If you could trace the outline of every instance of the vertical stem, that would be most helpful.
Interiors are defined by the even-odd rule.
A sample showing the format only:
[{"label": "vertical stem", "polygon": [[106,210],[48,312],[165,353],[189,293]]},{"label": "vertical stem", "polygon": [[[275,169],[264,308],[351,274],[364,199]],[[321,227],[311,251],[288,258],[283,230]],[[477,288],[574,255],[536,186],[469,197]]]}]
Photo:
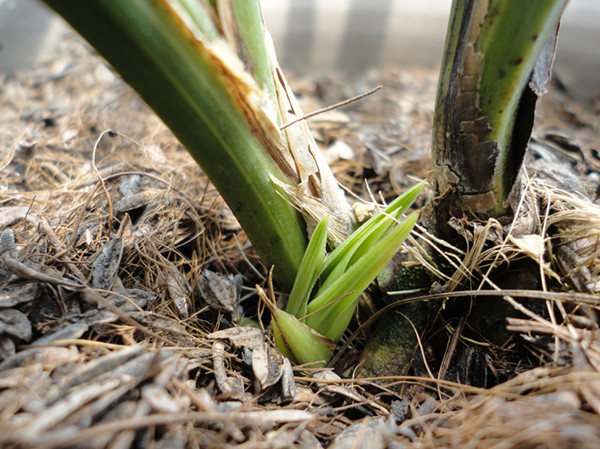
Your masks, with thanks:
[{"label": "vertical stem", "polygon": [[234,213],[266,266],[275,265],[274,276],[283,289],[290,290],[307,244],[305,225],[301,216],[275,188],[272,177],[284,182],[292,182],[275,163],[264,146],[266,139],[259,126],[277,130],[277,124],[269,120],[257,100],[263,91],[243,67],[207,19],[206,9],[214,8],[212,4],[187,0],[44,0],[47,4],[57,11],[94,46],[155,111],[179,139],[212,181]]},{"label": "vertical stem", "polygon": [[567,0],[454,0],[453,3],[437,95],[434,122],[432,157],[434,163],[436,189],[443,199],[437,216],[443,221],[452,216],[460,216],[465,210],[481,216],[498,216],[508,213],[507,199],[521,165],[533,122],[536,96],[526,85],[544,45],[556,28]]}]

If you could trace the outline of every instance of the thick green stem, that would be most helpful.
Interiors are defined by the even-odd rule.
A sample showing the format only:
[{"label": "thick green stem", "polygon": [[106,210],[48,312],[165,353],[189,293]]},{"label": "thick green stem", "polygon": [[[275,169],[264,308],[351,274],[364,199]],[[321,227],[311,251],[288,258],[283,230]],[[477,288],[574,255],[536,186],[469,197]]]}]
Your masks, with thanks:
[{"label": "thick green stem", "polygon": [[508,212],[506,201],[519,171],[533,122],[536,95],[526,86],[543,47],[556,28],[567,0],[455,0],[453,4],[437,96],[434,124],[432,157],[434,165],[438,193],[443,199],[438,214],[443,220],[451,216],[460,216],[466,211],[482,216],[499,216]]},{"label": "thick green stem", "polygon": [[[243,67],[215,31],[204,13],[213,7],[207,3],[184,0],[45,0],[93,45],[154,110],[176,135],[215,185],[236,216],[266,265],[275,265],[275,278],[284,289],[290,290],[307,243],[302,216],[274,188],[272,177],[288,183],[292,182],[273,161],[265,147],[266,138],[258,128],[267,115],[259,105],[264,92]],[[269,129],[278,129],[269,123]]]},{"label": "thick green stem", "polygon": [[264,30],[259,2],[255,1],[241,0],[231,0],[234,19],[237,25],[239,45],[239,55],[260,86],[268,92],[272,96],[274,104],[277,104],[275,86],[273,78],[272,70],[264,40]]}]

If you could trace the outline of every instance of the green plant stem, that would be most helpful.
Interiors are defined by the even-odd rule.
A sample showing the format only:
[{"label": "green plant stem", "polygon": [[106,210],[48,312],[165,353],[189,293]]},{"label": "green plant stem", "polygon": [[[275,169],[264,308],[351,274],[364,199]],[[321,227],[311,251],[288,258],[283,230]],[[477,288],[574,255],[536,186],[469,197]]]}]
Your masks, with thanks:
[{"label": "green plant stem", "polygon": [[274,104],[277,104],[275,86],[273,78],[272,70],[264,40],[264,30],[262,24],[262,17],[259,2],[255,1],[241,0],[231,0],[233,12],[238,29],[240,46],[240,56],[259,85],[268,92],[271,97]]},{"label": "green plant stem", "polygon": [[60,14],[93,45],[154,110],[179,139],[212,181],[236,216],[266,266],[275,265],[274,276],[282,288],[290,290],[307,244],[304,221],[300,215],[274,188],[271,176],[287,183],[291,182],[274,163],[256,135],[246,110],[241,107],[228,79],[208,46],[213,36],[201,35],[203,24],[210,27],[203,16],[184,24],[176,13],[174,6],[189,15],[202,10],[201,6],[186,1],[148,0],[44,0]]}]

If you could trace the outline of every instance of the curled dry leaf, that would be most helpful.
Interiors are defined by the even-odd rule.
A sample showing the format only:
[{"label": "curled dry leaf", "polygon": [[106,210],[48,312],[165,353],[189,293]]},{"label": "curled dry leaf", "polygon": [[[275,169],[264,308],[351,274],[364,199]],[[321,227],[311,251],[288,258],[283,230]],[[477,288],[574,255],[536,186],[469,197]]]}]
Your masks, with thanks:
[{"label": "curled dry leaf", "polygon": [[244,389],[243,378],[239,377],[231,377],[227,375],[227,371],[225,359],[225,344],[221,341],[217,341],[213,343],[213,367],[215,380],[221,392],[229,397],[236,398],[240,398],[244,396]]}]

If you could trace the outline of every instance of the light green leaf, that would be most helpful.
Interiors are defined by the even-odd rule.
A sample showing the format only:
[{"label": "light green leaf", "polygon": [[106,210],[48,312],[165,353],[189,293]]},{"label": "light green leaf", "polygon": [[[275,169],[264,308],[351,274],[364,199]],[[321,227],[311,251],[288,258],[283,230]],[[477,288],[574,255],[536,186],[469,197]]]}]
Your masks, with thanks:
[{"label": "light green leaf", "polygon": [[319,275],[321,284],[317,296],[326,289],[337,279],[351,266],[367,252],[371,250],[373,245],[391,228],[414,201],[424,186],[424,181],[413,187],[397,198],[384,209],[383,212],[374,216],[366,222],[333,251],[327,258]]},{"label": "light green leaf", "polygon": [[320,221],[315,229],[300,265],[286,308],[287,312],[299,318],[305,315],[310,294],[318,277],[319,269],[325,258],[326,252],[328,216],[326,216]]},{"label": "light green leaf", "polygon": [[395,254],[412,229],[418,218],[418,213],[413,211],[402,224],[397,225],[375,245],[358,261],[353,265],[312,301],[308,304],[308,314],[306,322],[309,326],[325,336],[337,341],[341,337],[352,317],[360,295]]},{"label": "light green leaf", "polygon": [[393,223],[388,217],[392,217],[399,218],[415,200],[425,184],[425,180],[417,184],[398,197],[383,210],[383,212],[375,215],[362,225],[354,232],[327,257],[320,274],[322,280],[326,282],[330,275],[335,270],[338,275],[342,266],[344,271],[348,265],[350,265],[354,254],[358,251],[361,255],[370,250],[370,246],[361,244],[368,238],[373,235],[378,236],[377,240],[386,232]]}]

